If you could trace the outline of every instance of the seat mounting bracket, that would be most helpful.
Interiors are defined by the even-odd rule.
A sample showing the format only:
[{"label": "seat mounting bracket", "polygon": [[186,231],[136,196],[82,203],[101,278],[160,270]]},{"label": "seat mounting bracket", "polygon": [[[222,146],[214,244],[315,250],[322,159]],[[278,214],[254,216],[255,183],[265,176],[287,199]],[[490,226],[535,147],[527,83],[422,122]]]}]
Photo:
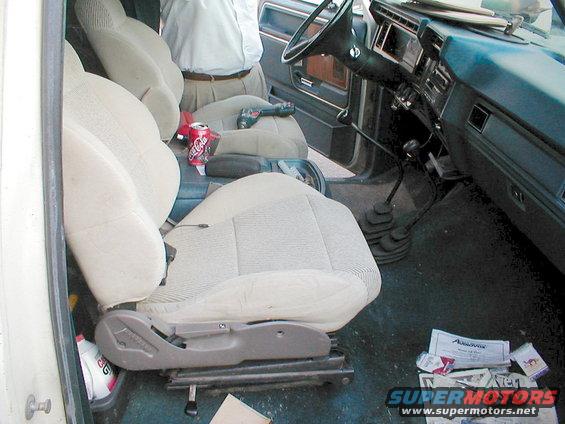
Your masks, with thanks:
[{"label": "seat mounting bracket", "polygon": [[175,369],[235,366],[246,361],[286,360],[304,358],[322,358],[327,356],[331,349],[331,339],[325,332],[296,322],[284,321],[273,321],[245,324],[247,323],[221,322],[171,324],[137,311],[121,310],[114,310],[104,314],[96,326],[95,337],[98,346],[107,359],[116,365],[129,370],[160,369]]},{"label": "seat mounting bracket", "polygon": [[181,389],[186,390],[192,386],[207,389],[239,389],[243,390],[250,389],[256,390],[261,388],[288,387],[299,385],[322,385],[328,383],[339,385],[346,385],[352,382],[354,375],[354,370],[348,363],[344,354],[340,351],[333,349],[328,356],[309,359],[285,360],[255,361],[245,362],[239,365],[230,367],[172,370],[166,371],[163,375],[168,378],[167,389],[172,390]]}]

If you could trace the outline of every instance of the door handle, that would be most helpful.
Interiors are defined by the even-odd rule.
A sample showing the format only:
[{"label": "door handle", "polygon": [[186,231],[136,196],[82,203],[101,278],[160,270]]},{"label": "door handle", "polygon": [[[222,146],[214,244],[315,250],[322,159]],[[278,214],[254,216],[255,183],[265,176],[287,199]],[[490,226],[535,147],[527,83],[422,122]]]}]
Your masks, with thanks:
[{"label": "door handle", "polygon": [[310,88],[311,88],[314,86],[314,82],[313,81],[308,79],[299,71],[295,71],[294,74],[294,76],[298,79],[301,84],[305,85]]},{"label": "door handle", "polygon": [[300,77],[300,82],[304,85],[308,86],[310,88],[314,85],[313,81],[311,81],[303,77]]}]

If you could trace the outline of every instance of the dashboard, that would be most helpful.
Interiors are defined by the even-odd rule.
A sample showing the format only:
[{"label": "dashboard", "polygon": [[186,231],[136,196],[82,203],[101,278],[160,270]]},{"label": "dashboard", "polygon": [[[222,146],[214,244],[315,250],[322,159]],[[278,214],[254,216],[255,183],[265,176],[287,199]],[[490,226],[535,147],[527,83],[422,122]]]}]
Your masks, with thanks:
[{"label": "dashboard", "polygon": [[[379,2],[372,2],[370,9],[371,13],[377,24],[378,28],[371,47],[373,51],[396,63],[405,75],[406,82],[400,85],[396,93],[393,107],[397,108],[401,106],[408,110],[414,107],[418,98],[423,98],[436,115],[440,115],[446,103],[453,84],[453,80],[449,72],[439,59],[444,40],[430,28],[424,28],[419,38],[418,34],[421,27],[421,21],[409,14],[390,8]],[[433,124],[426,121],[428,125]]]},{"label": "dashboard", "polygon": [[416,35],[418,28],[418,24],[410,21],[392,12],[380,5],[376,5],[372,10],[376,19],[381,23],[373,44],[373,50],[387,56],[397,63],[401,64],[410,72],[414,72],[422,57],[423,50]]},{"label": "dashboard", "polygon": [[562,121],[565,114],[565,63],[542,48],[516,36],[507,36],[496,30],[480,30],[435,19],[401,7],[398,3],[385,0],[372,0],[368,10],[377,25],[370,49],[397,65],[402,74],[402,81],[393,93],[392,109],[408,111],[416,116],[443,145],[450,161],[462,176],[471,176],[507,214],[516,225],[565,273],[565,266],[565,134]]}]

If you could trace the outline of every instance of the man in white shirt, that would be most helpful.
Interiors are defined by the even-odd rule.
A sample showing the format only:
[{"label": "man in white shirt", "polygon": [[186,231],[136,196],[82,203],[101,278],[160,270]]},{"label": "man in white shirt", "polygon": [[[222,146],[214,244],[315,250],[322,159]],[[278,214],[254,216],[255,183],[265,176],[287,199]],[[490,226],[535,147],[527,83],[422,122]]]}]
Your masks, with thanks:
[{"label": "man in white shirt", "polygon": [[182,110],[191,112],[213,102],[242,94],[248,94],[267,98],[265,78],[259,63],[263,50],[259,34],[257,15],[257,0],[161,0],[162,36],[171,49],[173,61],[179,66],[185,79],[185,87],[181,105]]}]

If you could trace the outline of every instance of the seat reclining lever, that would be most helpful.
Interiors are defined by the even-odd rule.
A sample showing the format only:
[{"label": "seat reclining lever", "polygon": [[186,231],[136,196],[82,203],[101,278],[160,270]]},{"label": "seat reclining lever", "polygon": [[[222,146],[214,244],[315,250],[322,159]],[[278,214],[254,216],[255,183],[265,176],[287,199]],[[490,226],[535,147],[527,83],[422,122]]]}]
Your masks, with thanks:
[{"label": "seat reclining lever", "polygon": [[161,281],[159,285],[160,286],[164,286],[166,285],[166,281],[168,274],[168,270],[170,263],[172,263],[176,257],[177,249],[165,242],[164,241],[165,252],[166,268],[165,275]]}]

